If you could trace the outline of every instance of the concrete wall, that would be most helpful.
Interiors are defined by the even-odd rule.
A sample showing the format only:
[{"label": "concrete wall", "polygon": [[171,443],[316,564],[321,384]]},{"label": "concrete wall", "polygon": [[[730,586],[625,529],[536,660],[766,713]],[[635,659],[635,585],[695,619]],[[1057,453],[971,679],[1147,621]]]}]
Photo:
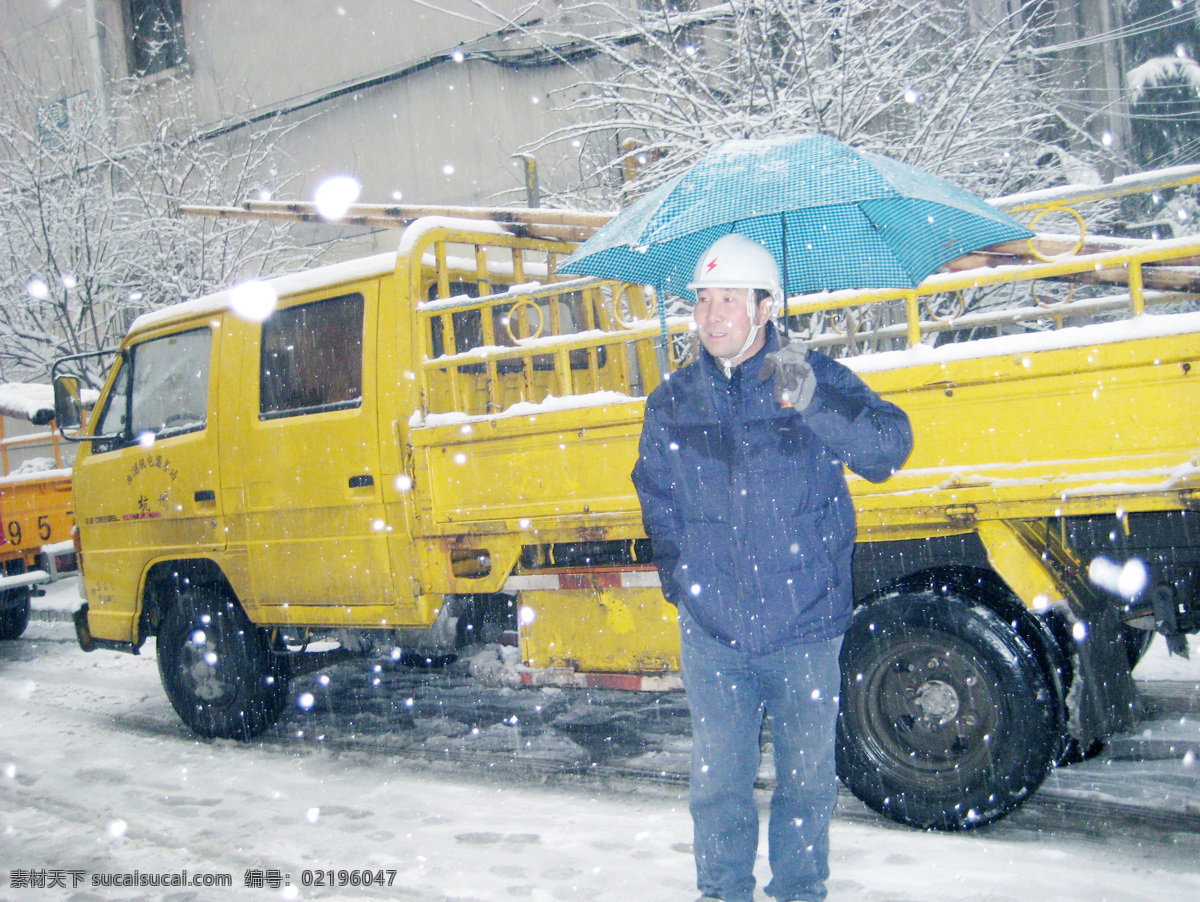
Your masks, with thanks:
[{"label": "concrete wall", "polygon": [[[520,34],[507,39],[496,34],[517,11],[526,10],[523,23],[545,14],[527,3],[506,1],[485,4],[501,16],[489,16],[472,0],[446,0],[437,3],[408,0],[348,0],[338,3],[290,2],[283,16],[279,0],[184,0],[194,85],[201,110],[214,123],[279,109],[284,123],[301,123],[282,145],[303,181],[292,190],[309,197],[316,183],[328,175],[350,173],[363,182],[363,201],[486,204],[523,198],[523,173],[511,156],[558,124],[548,93],[578,77],[564,66],[516,70],[473,58],[458,63],[446,55],[463,46],[503,50],[523,42]],[[349,93],[318,101],[338,89]],[[547,160],[543,168],[551,171],[559,161]],[[380,83],[350,89],[374,78]]]}]

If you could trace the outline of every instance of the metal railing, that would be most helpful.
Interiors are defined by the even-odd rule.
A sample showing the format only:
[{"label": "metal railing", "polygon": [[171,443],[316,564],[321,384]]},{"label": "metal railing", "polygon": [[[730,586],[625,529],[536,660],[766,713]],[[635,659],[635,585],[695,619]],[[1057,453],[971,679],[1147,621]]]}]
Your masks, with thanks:
[{"label": "metal railing", "polygon": [[[416,304],[416,338],[424,345],[419,369],[425,413],[495,414],[521,403],[542,403],[546,398],[612,392],[637,396],[650,390],[658,381],[654,344],[662,329],[644,292],[637,286],[588,278],[557,280],[556,263],[574,248],[568,244],[470,232],[436,225],[424,231],[415,247],[434,274],[433,299]],[[417,297],[427,296],[430,289],[416,279],[415,267],[410,282]],[[673,324],[674,331],[686,331],[686,319]]]},{"label": "metal railing", "polygon": [[[652,301],[638,286],[583,278],[491,293],[481,297],[448,297],[418,305],[417,326],[428,342],[420,371],[429,413],[493,414],[511,408],[513,404],[608,390],[635,396],[647,394],[660,379],[654,356],[661,346],[662,328]],[[1039,261],[1024,260],[932,275],[915,289],[861,289],[809,295],[790,300],[785,311],[792,323],[816,314],[837,312],[842,322],[808,338],[818,346],[841,345],[847,354],[863,351],[870,337],[874,346],[912,347],[939,332],[1039,321],[1047,328],[1059,328],[1079,318],[1118,313],[1138,317],[1151,306],[1200,297],[1200,238],[1184,238]],[[1009,285],[1021,288],[1025,302],[994,310],[970,311],[964,296],[967,292]],[[1069,286],[1065,300],[1048,299],[1037,292],[1038,282]],[[861,328],[873,307],[888,310],[892,321]],[[667,324],[671,337],[690,331],[689,317],[671,317]],[[1095,285],[1104,292],[1094,297],[1074,297],[1079,284]],[[672,341],[671,370],[685,362]],[[946,298],[960,299],[945,312]],[[1167,289],[1147,287],[1167,283],[1177,286]]]},{"label": "metal railing", "polygon": [[3,468],[2,475],[7,476],[11,474],[10,455],[10,449],[27,448],[46,448],[53,457],[56,468],[63,468],[63,459],[58,432],[55,428],[50,431],[17,436],[7,436],[3,418],[0,418],[0,462]]},{"label": "metal railing", "polygon": [[[1145,313],[1147,306],[1200,298],[1200,236],[1172,240],[1138,243],[1121,249],[1064,255],[1043,261],[999,256],[986,262],[997,264],[931,275],[916,289],[860,289],[813,294],[788,301],[786,315],[798,318],[831,311],[858,311],[847,318],[861,322],[869,319],[862,312],[873,307],[889,305],[901,311],[891,322],[871,328],[871,338],[901,338],[909,348],[935,333],[976,326],[1046,320],[1057,329],[1070,317],[1123,310],[1134,317]],[[970,311],[964,293],[1024,283],[1030,286],[1024,303],[993,310]],[[1076,299],[1070,289],[1065,300],[1048,300],[1036,294],[1037,281],[1070,286],[1098,286],[1098,291],[1120,285],[1127,291]],[[854,330],[849,328],[829,334],[810,336],[818,344],[843,343]],[[943,314],[939,303],[949,297],[958,297],[957,308]]]}]

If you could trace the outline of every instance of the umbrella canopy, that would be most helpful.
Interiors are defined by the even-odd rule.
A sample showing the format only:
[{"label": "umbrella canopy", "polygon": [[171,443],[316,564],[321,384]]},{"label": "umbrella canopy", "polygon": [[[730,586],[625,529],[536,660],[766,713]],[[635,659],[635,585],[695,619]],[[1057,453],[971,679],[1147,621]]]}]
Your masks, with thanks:
[{"label": "umbrella canopy", "polygon": [[788,295],[851,288],[914,287],[943,264],[967,253],[1000,242],[1031,237],[1031,231],[980,198],[922,170],[879,155],[855,149],[825,135],[809,134],[769,140],[732,140],[721,145],[682,175],[662,184],[625,209],[562,262],[559,271],[645,284],[689,298],[695,295],[686,286],[702,253],[718,238],[736,231],[763,244],[779,260]]}]

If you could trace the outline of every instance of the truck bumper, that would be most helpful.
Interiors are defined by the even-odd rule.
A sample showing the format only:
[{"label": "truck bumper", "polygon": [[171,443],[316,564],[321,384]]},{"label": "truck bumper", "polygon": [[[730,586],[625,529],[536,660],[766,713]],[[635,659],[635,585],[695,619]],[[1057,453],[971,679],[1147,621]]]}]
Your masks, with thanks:
[{"label": "truck bumper", "polygon": [[49,574],[42,570],[33,570],[5,576],[0,576],[0,592],[16,588],[27,587],[34,587],[49,582],[51,578]]}]

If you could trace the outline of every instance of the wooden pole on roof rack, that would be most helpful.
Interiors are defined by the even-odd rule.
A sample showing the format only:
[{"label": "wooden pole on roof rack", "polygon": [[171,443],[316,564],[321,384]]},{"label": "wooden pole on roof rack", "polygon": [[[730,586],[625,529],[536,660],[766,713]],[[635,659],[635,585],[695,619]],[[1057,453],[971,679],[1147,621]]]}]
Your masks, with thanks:
[{"label": "wooden pole on roof rack", "polygon": [[1111,182],[1093,186],[1067,186],[1037,190],[996,198],[989,201],[995,207],[1011,214],[1116,198],[1173,187],[1182,187],[1200,182],[1200,165],[1185,165],[1115,177]]},{"label": "wooden pole on roof rack", "polygon": [[182,205],[179,212],[189,215],[204,215],[218,217],[317,223],[385,228],[400,228],[422,217],[434,216],[501,223],[520,236],[579,242],[583,241],[611,219],[614,214],[544,208],[477,207],[452,205],[380,204],[357,204],[350,207],[343,216],[333,219],[324,218],[310,202],[248,201],[237,207]]},{"label": "wooden pole on roof rack", "polygon": [[[500,223],[519,236],[579,243],[589,238],[616,214],[546,208],[478,207],[455,205],[383,204],[355,204],[339,219],[325,219],[311,202],[247,201],[237,207],[185,205],[179,209],[183,214],[235,218],[318,223],[379,228],[401,228],[422,217],[435,216]],[[1009,213],[1041,211],[1162,189],[1200,183],[1200,165],[1189,165],[1122,176],[1102,185],[1057,187],[991,199],[990,204]],[[1008,242],[977,251],[949,263],[944,269],[953,270],[1008,263],[1031,262],[1034,258],[1027,242]],[[1102,238],[1084,240],[1075,253],[1095,253],[1137,243],[1137,239],[1115,240]],[[1066,252],[1073,245],[1059,236],[1040,236],[1038,240],[1042,258]],[[1175,261],[1175,265],[1196,265],[1199,261]]]}]

